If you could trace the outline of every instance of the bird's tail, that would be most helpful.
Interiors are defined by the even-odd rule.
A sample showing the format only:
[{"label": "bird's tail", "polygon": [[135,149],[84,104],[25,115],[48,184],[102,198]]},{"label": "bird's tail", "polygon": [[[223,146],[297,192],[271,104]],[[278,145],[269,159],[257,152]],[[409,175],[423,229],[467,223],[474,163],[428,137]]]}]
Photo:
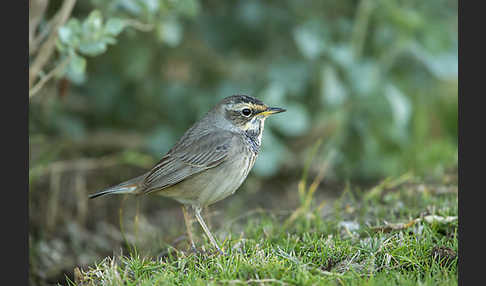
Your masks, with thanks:
[{"label": "bird's tail", "polygon": [[93,194],[89,195],[89,198],[92,199],[101,196],[109,194],[119,194],[134,193],[132,194],[138,193],[137,188],[138,190],[140,185],[139,183],[144,179],[145,175],[144,173],[144,175],[131,179],[115,186],[110,187]]}]

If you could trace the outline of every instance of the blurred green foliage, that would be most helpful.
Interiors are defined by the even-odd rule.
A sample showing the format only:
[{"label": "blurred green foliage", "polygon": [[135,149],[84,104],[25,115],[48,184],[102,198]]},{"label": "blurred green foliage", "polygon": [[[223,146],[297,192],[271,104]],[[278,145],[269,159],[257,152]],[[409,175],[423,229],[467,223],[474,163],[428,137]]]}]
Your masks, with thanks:
[{"label": "blurred green foliage", "polygon": [[422,1],[418,0],[304,1],[300,0],[270,1],[247,0],[243,1],[94,0],[77,2],[70,21],[59,30],[58,51],[62,57],[72,57],[65,75],[73,83],[66,97],[42,96],[49,100],[32,100],[30,106],[30,135],[45,134],[53,137],[82,138],[92,131],[115,130],[122,132],[138,132],[147,138],[142,149],[158,158],[169,149],[188,127],[221,98],[234,94],[247,94],[258,97],[269,104],[286,108],[288,112],[268,120],[263,142],[263,151],[254,169],[256,176],[272,176],[286,166],[301,166],[307,149],[323,136],[325,148],[337,151],[333,169],[339,178],[370,179],[414,170],[419,173],[439,169],[457,161],[457,1],[447,0]]}]

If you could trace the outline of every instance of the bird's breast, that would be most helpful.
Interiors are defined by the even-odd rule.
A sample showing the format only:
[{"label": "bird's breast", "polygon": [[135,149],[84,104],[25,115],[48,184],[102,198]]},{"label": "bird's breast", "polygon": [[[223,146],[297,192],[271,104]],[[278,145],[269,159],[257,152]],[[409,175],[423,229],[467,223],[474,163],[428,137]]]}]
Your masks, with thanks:
[{"label": "bird's breast", "polygon": [[[216,167],[208,169],[189,178],[167,189],[160,192],[160,195],[170,197],[184,204],[188,204],[203,207],[208,206],[227,197],[235,192],[242,184],[248,175],[255,162],[257,155],[252,149],[248,142],[241,141],[233,145],[226,159]],[[235,137],[234,141],[243,140],[241,137]]]},{"label": "bird's breast", "polygon": [[209,205],[221,200],[234,193],[242,184],[248,175],[256,160],[257,154],[249,150],[248,146],[246,146],[241,148],[240,152],[231,154],[229,156],[220,166],[209,170],[207,177],[209,182],[201,191],[199,198],[200,203],[205,206]]}]

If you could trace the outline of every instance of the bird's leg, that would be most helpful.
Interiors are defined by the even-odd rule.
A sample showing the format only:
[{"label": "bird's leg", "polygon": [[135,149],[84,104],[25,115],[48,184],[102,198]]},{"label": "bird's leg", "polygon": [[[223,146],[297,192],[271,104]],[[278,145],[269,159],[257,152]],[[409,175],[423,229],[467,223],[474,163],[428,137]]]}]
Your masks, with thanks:
[{"label": "bird's leg", "polygon": [[220,253],[220,254],[224,254],[224,253],[220,248],[217,243],[210,231],[208,227],[206,225],[200,213],[201,212],[201,208],[197,207],[195,209],[194,207],[196,217],[198,221],[208,237],[210,241],[213,245]]},{"label": "bird's leg", "polygon": [[184,205],[182,205],[182,207],[185,223],[188,235],[191,245],[192,251],[196,253],[197,252],[195,244],[193,239],[192,228],[192,223],[190,215],[189,215],[187,207]]}]

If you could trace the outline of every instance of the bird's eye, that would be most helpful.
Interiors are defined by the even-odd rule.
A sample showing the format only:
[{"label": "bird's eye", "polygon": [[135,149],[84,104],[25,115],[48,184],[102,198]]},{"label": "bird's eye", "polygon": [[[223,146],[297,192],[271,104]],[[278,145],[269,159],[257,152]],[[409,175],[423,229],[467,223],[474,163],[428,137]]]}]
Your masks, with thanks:
[{"label": "bird's eye", "polygon": [[250,109],[246,108],[242,109],[241,113],[246,117],[250,116],[252,112]]}]

